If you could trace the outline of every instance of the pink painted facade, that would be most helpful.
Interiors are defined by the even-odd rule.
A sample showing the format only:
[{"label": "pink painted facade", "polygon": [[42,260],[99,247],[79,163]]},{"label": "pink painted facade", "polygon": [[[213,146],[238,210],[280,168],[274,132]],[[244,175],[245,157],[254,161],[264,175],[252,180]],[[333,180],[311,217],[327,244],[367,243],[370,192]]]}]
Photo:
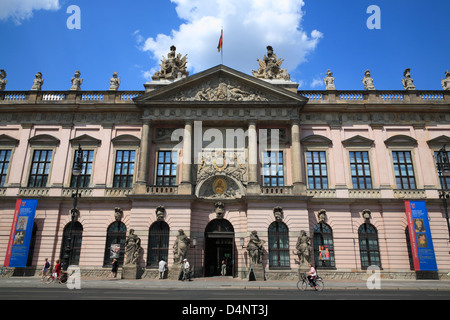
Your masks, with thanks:
[{"label": "pink painted facade", "polygon": [[[19,198],[38,198],[35,222],[36,230],[29,267],[39,269],[46,257],[53,262],[60,257],[64,229],[69,223],[74,189],[71,185],[73,163],[78,146],[92,152],[92,168],[88,184],[80,189],[82,194],[78,204],[82,238],[78,264],[86,274],[107,274],[110,268],[105,259],[108,228],[115,222],[115,207],[123,211],[121,222],[141,238],[142,254],[139,260],[143,278],[156,276],[155,264],[148,263],[150,230],[157,222],[156,208],[163,206],[165,210],[163,219],[169,228],[165,248],[170,270],[173,266],[172,248],[179,230],[183,230],[192,241],[187,256],[199,276],[216,275],[215,264],[225,256],[229,258],[229,274],[240,278],[248,276],[249,258],[245,247],[253,230],[265,241],[263,263],[267,278],[294,278],[299,266],[299,258],[295,252],[298,238],[303,230],[314,240],[314,231],[319,222],[318,211],[326,210],[325,224],[331,231],[334,262],[321,270],[335,274],[364,273],[367,266],[362,265],[359,229],[366,224],[375,227],[378,248],[369,254],[378,254],[379,260],[371,261],[386,273],[412,277],[406,230],[405,200],[426,200],[439,275],[450,272],[449,233],[442,203],[439,197],[440,184],[435,162],[435,152],[450,141],[450,93],[446,91],[423,92],[341,91],[294,92],[279,85],[254,78],[220,65],[201,73],[148,92],[7,92],[0,92],[0,150],[10,150],[7,170],[1,172],[5,177],[0,189],[0,248],[6,248],[14,212],[15,201]],[[202,138],[208,130],[242,129],[247,132],[241,165],[195,163],[196,122],[202,122]],[[253,90],[264,99],[247,102],[235,100],[195,102],[176,99],[178,93],[188,94],[189,90],[214,81],[223,81]],[[251,137],[253,124],[258,135],[262,129],[279,129],[279,151],[283,160],[276,166],[280,171],[274,176],[280,185],[266,185],[261,135],[255,145]],[[35,150],[51,150],[47,182],[40,186],[29,186]],[[179,161],[173,174],[176,182],[169,185],[158,183],[160,155],[176,146],[180,145],[176,152]],[[118,151],[129,151],[133,156],[132,183],[125,187],[115,185]],[[394,160],[399,151],[411,156],[409,178],[414,180],[414,187],[399,188]],[[357,154],[368,158],[364,174],[370,181],[370,187],[355,187],[352,157]],[[317,173],[326,186],[315,188],[308,184],[313,174],[308,168],[309,156],[324,155],[322,172]],[[274,215],[274,207],[281,207],[283,214],[278,223],[288,231],[276,233],[275,243],[269,237],[269,227],[277,221]],[[205,232],[217,220],[229,222],[234,230],[226,234]],[[220,193],[215,184],[221,177],[231,193]],[[182,129],[183,139],[171,140],[174,129]],[[224,203],[224,214],[218,218],[215,203]],[[192,164],[179,162],[190,152]],[[185,131],[192,130],[191,141],[186,145]],[[51,95],[64,96],[63,100],[48,100]],[[203,168],[211,168],[212,175],[202,175]],[[371,214],[369,220],[364,219],[362,213],[368,209]],[[251,160],[256,153],[258,166],[252,166]],[[269,245],[277,246],[271,259]],[[388,98],[394,94],[403,96],[401,100]],[[0,250],[0,259],[4,259],[6,250]],[[232,172],[233,168],[242,168],[242,173]]]}]

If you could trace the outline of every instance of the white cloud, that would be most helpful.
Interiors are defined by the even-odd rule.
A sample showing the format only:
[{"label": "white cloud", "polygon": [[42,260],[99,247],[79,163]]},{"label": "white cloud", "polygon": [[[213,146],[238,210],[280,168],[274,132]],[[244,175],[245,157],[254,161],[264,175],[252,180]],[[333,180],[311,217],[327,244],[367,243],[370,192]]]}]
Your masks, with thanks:
[{"label": "white cloud", "polygon": [[302,29],[303,10],[304,0],[280,0],[276,1],[262,0],[170,0],[175,3],[178,16],[183,22],[176,30],[172,30],[169,34],[159,34],[155,37],[150,37],[141,42],[140,34],[136,34],[141,50],[148,52],[157,64],[169,51],[170,45],[176,45],[178,54],[188,54],[188,67],[192,73],[200,72],[221,63],[221,54],[216,51],[222,26],[224,31],[223,57],[225,65],[248,74],[258,69],[257,58],[262,59],[266,51],[266,46],[271,45],[278,57],[285,60],[282,67],[287,68],[289,73],[306,60],[306,55],[315,49],[322,35],[320,31],[314,30],[309,34]]},{"label": "white cloud", "polygon": [[25,20],[31,18],[33,14],[33,11],[40,10],[58,10],[60,6],[59,5],[59,0],[0,0],[0,20],[7,20],[11,18],[16,24],[21,24]]}]

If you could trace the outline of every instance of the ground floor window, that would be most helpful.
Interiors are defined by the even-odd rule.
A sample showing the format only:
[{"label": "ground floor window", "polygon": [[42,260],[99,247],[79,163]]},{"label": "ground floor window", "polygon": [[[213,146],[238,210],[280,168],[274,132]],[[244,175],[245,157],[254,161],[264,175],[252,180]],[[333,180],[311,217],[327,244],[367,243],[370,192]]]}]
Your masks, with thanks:
[{"label": "ground floor window", "polygon": [[314,248],[315,266],[323,268],[335,268],[335,261],[333,239],[333,235],[331,227],[325,223],[319,223],[314,226],[313,233],[314,231],[313,240]]},{"label": "ground floor window", "polygon": [[289,233],[288,228],[285,224],[281,222],[275,221],[270,225],[268,230],[269,250],[269,267],[276,268],[289,268],[290,264],[289,249]]},{"label": "ground floor window", "polygon": [[157,267],[159,263],[162,259],[167,262],[168,261],[169,241],[169,234],[170,230],[169,226],[166,222],[162,221],[157,221],[150,226],[149,233],[148,249],[147,260],[147,267]]},{"label": "ground floor window", "polygon": [[118,261],[119,266],[122,266],[124,261],[125,246],[127,229],[124,223],[117,221],[114,222],[108,227],[104,259],[104,267],[108,267],[111,266],[113,260],[115,257]]},{"label": "ground floor window", "polygon": [[63,234],[63,239],[61,247],[61,251],[60,258],[63,259],[65,252],[66,247],[69,239],[69,235],[71,234],[72,242],[72,248],[71,253],[69,259],[69,265],[79,265],[79,263],[81,252],[82,238],[83,228],[80,222],[70,222],[65,226]]},{"label": "ground floor window", "polygon": [[375,227],[369,223],[365,223],[360,226],[358,231],[359,237],[359,243],[361,263],[361,268],[366,269],[370,266],[377,266],[381,268],[380,251],[379,253],[378,236],[377,231]]}]

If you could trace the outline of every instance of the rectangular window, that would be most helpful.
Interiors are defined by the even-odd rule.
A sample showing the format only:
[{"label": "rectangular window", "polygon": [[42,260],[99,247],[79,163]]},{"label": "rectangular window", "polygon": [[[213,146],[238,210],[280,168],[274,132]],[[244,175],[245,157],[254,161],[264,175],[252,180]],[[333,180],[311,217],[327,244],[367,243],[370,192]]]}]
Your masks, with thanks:
[{"label": "rectangular window", "polygon": [[115,188],[131,188],[133,183],[133,179],[135,166],[135,151],[131,150],[117,150],[116,153],[115,169],[114,173],[113,186]]},{"label": "rectangular window", "polygon": [[46,187],[49,173],[51,164],[52,154],[53,150],[35,150],[33,155],[30,174],[28,183],[28,187]]},{"label": "rectangular window", "polygon": [[410,151],[393,151],[392,153],[395,176],[396,180],[397,188],[402,189],[416,189],[416,185],[412,160],[411,153]]},{"label": "rectangular window", "polygon": [[349,152],[350,164],[353,188],[356,189],[372,189],[370,166],[368,152],[364,151],[362,152]]},{"label": "rectangular window", "polygon": [[158,154],[157,172],[156,179],[156,186],[173,186],[177,185],[177,181],[176,177],[177,173],[177,152],[171,151],[159,151]]},{"label": "rectangular window", "polygon": [[306,154],[307,171],[308,179],[308,189],[328,189],[327,163],[326,162],[326,151],[307,151]]},{"label": "rectangular window", "polygon": [[[450,188],[450,176],[442,176],[444,177],[440,178],[440,182],[441,188],[442,186],[444,190],[449,190]],[[438,152],[435,152],[435,155],[436,165],[438,161]],[[450,151],[446,151],[447,159],[450,159]]]},{"label": "rectangular window", "polygon": [[4,186],[6,182],[6,178],[9,166],[10,159],[11,155],[11,150],[0,150],[0,187],[2,187]]},{"label": "rectangular window", "polygon": [[[78,185],[79,188],[89,188],[92,171],[93,160],[94,150],[82,150],[82,167],[81,172],[79,176],[72,176],[70,186],[72,188],[74,188]],[[78,150],[76,150],[75,153],[73,166],[75,166],[75,163],[78,156]]]},{"label": "rectangular window", "polygon": [[264,153],[264,186],[270,186],[274,187],[279,186],[284,186],[284,173],[283,152],[281,151],[276,152],[270,151]]}]

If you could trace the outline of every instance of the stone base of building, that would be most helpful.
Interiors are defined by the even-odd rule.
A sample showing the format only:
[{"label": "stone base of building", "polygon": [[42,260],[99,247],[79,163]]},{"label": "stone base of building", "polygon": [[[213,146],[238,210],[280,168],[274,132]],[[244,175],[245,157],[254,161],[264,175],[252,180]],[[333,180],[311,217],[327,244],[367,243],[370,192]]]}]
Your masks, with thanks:
[{"label": "stone base of building", "polygon": [[124,279],[135,280],[139,278],[139,269],[138,265],[126,265],[122,267],[122,271],[121,278]]},{"label": "stone base of building", "polygon": [[[449,271],[427,272],[403,271],[388,271],[384,270],[380,272],[380,279],[401,280],[435,280],[450,281],[450,277],[447,275]],[[371,276],[370,272],[361,271],[333,270],[318,270],[318,274],[325,280],[366,280]],[[291,270],[264,270],[265,281],[298,281],[298,270],[293,269]],[[103,268],[81,267],[81,277],[91,279],[108,279],[111,275],[111,268]],[[7,268],[5,277],[41,277],[41,268],[33,267],[25,268]],[[137,279],[159,279],[159,274],[158,269],[147,269],[138,267],[137,272]],[[166,279],[176,280],[179,273],[179,268],[172,268],[167,273]],[[238,270],[236,274],[236,278],[244,280],[248,279],[249,273],[247,269],[243,270]],[[118,279],[122,278],[123,268],[119,268],[117,276]],[[199,274],[194,277],[203,277]]]}]

